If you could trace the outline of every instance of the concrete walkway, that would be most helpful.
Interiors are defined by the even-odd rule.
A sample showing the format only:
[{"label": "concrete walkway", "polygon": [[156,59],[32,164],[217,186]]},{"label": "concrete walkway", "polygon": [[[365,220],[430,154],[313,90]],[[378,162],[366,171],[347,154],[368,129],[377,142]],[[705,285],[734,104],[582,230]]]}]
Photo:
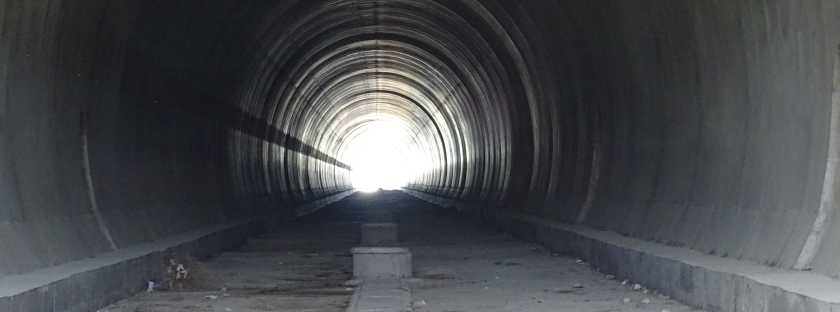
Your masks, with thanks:
[{"label": "concrete walkway", "polygon": [[[212,260],[190,264],[196,270],[195,281],[184,291],[159,291],[140,295],[103,310],[111,312],[238,311],[343,311],[349,308],[359,311],[496,311],[566,311],[595,312],[618,311],[696,311],[639,287],[596,273],[586,264],[574,259],[552,254],[541,247],[516,240],[506,234],[490,231],[459,217],[452,212],[416,199],[401,192],[381,192],[376,194],[358,194],[328,207],[292,226],[250,240],[240,251],[226,253]],[[400,229],[400,246],[408,247],[414,255],[415,278],[389,284],[369,282],[358,287],[351,303],[352,288],[344,285],[351,277],[351,259],[348,250],[358,244],[358,225],[367,222],[398,222]]]}]

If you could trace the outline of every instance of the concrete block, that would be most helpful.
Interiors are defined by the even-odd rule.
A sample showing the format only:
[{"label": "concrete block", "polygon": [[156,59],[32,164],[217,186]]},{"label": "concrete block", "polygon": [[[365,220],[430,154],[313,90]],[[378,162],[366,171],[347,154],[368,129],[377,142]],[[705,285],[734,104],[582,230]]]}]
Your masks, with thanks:
[{"label": "concrete block", "polygon": [[412,276],[412,257],[410,251],[406,248],[372,247],[358,247],[352,249],[354,273],[355,278],[364,280],[391,279],[407,278]]},{"label": "concrete block", "polygon": [[368,223],[361,225],[361,244],[365,246],[375,246],[389,244],[393,244],[398,242],[398,228],[396,223]]}]

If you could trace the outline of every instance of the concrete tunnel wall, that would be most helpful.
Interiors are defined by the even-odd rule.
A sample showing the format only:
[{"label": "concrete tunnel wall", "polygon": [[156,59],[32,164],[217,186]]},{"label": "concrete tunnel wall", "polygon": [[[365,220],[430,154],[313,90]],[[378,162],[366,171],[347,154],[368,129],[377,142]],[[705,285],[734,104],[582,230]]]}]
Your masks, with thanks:
[{"label": "concrete tunnel wall", "polygon": [[407,147],[435,164],[409,185],[413,189],[475,203],[483,212],[517,211],[784,268],[811,268],[833,277],[840,272],[838,230],[834,210],[831,162],[832,112],[840,7],[832,0],[698,1],[503,1],[499,0],[281,1],[76,1],[9,0],[0,2],[0,246],[0,275],[18,274],[173,235],[202,226],[269,214],[293,215],[294,206],[350,188],[349,165],[342,160],[348,140],[380,113],[404,123],[413,135]]}]

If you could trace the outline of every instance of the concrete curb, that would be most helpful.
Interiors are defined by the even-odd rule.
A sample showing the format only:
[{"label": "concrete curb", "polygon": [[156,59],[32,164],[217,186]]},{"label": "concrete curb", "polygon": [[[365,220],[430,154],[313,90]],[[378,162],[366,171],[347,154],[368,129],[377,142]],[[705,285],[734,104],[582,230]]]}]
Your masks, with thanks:
[{"label": "concrete curb", "polygon": [[373,280],[363,282],[355,291],[346,312],[408,312],[412,311],[411,303],[412,297],[409,288],[400,280]]},{"label": "concrete curb", "polygon": [[249,220],[226,225],[210,226],[162,240],[121,249],[91,258],[59,265],[28,273],[0,278],[0,311],[9,312],[55,312],[59,311],[76,312],[90,312],[144,290],[148,280],[158,278],[163,269],[164,258],[172,254],[205,257],[239,245],[261,227],[255,221]]},{"label": "concrete curb", "polygon": [[[840,281],[812,272],[783,270],[749,262],[709,255],[685,248],[672,247],[648,241],[623,236],[616,233],[596,230],[583,226],[569,225],[550,221],[540,218],[517,214],[501,214],[494,217],[494,223],[521,239],[540,243],[555,252],[575,256],[585,260],[600,271],[641,284],[689,305],[713,312],[840,312]],[[438,197],[435,201],[447,200]]]},{"label": "concrete curb", "polygon": [[[259,220],[244,220],[227,224],[209,226],[153,242],[140,244],[99,255],[94,258],[79,260],[19,275],[0,277],[0,312],[91,312],[142,291],[147,287],[146,282],[158,278],[163,270],[165,257],[174,254],[204,258],[242,245],[248,237],[254,236],[276,219],[283,219],[282,215],[274,217],[264,217]],[[343,191],[300,206],[295,210],[312,212],[353,194],[353,191]]]}]

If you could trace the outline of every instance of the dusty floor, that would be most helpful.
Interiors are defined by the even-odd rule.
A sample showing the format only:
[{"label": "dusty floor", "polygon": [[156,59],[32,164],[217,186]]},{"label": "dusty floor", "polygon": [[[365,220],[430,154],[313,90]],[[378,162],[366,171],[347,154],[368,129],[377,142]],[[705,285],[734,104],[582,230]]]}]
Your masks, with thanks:
[{"label": "dusty floor", "polygon": [[144,293],[101,310],[103,312],[169,312],[182,311],[205,312],[247,312],[280,311],[334,312],[346,310],[354,289],[343,285],[352,276],[352,259],[349,251],[358,241],[355,228],[352,224],[313,224],[309,222],[251,239],[240,251],[224,253],[208,261],[191,263],[187,265],[193,278],[182,290]]},{"label": "dusty floor", "polygon": [[358,224],[362,222],[396,222],[400,224],[402,245],[410,248],[413,254],[416,278],[409,280],[416,311],[550,311],[554,312],[663,311],[698,311],[641,288],[636,290],[632,281],[623,282],[594,271],[584,262],[553,254],[539,246],[518,241],[507,235],[482,228],[443,209],[432,206],[400,192],[381,192],[377,194],[358,194],[326,208],[297,225],[253,239],[238,252],[229,252],[211,260],[196,265],[204,277],[202,286],[190,291],[164,291],[142,294],[102,310],[107,312],[240,311],[345,311],[352,290],[343,284],[350,278],[352,260],[348,251],[358,240]]}]

